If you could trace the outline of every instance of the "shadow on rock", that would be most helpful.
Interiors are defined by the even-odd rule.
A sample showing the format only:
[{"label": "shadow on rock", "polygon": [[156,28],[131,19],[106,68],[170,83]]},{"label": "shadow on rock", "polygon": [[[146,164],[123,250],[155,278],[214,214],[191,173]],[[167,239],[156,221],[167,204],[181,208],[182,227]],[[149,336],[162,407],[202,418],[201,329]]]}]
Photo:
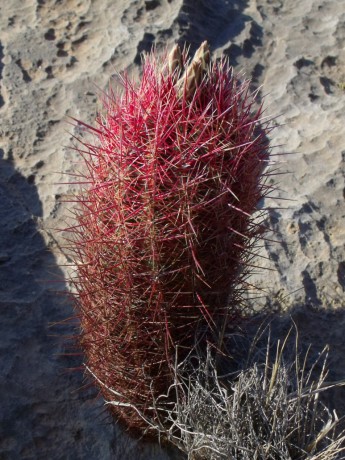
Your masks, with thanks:
[{"label": "shadow on rock", "polygon": [[68,368],[81,366],[81,357],[67,357],[68,348],[65,336],[74,333],[74,325],[62,322],[73,315],[71,304],[63,293],[66,288],[64,282],[53,285],[52,280],[63,280],[63,274],[56,264],[54,256],[47,248],[44,240],[38,229],[38,222],[42,214],[42,207],[33,181],[28,180],[15,170],[12,161],[3,159],[3,152],[0,152],[0,320],[1,327],[0,340],[1,369],[0,384],[1,401],[0,422],[0,458],[5,459],[86,459],[90,460],[123,459],[165,459],[170,458],[157,446],[143,445],[130,439],[111,421],[103,408],[101,400],[95,401],[95,389],[82,388],[86,383],[81,372],[68,371]]},{"label": "shadow on rock", "polygon": [[196,2],[192,0],[185,0],[176,20],[181,34],[179,42],[182,46],[185,42],[191,45],[191,53],[194,53],[202,41],[206,40],[210,43],[211,49],[221,47],[234,40],[244,29],[248,25],[249,30],[247,38],[243,41],[242,45],[232,43],[223,53],[229,57],[230,65],[236,65],[238,57],[242,56],[248,58],[254,53],[256,46],[262,45],[262,38],[263,34],[262,27],[257,24],[249,15],[243,13],[248,6],[248,1],[242,0],[215,0],[212,2],[205,0],[200,0]]}]

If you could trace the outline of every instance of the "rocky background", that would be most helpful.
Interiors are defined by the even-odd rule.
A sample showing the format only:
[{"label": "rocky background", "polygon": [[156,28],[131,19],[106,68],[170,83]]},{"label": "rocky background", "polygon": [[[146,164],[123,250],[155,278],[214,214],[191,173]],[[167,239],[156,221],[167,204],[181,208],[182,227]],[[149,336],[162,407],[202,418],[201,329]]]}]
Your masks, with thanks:
[{"label": "rocky background", "polygon": [[[72,136],[82,134],[69,124],[68,115],[92,123],[98,108],[98,93],[107,87],[114,73],[127,70],[137,76],[140,71],[141,53],[154,45],[160,50],[177,42],[190,44],[192,52],[205,39],[209,41],[213,56],[227,55],[236,71],[252,79],[253,89],[259,88],[265,104],[267,116],[274,117],[277,128],[271,133],[272,159],[285,174],[269,178],[276,187],[275,197],[265,204],[270,207],[267,216],[274,231],[272,239],[282,240],[281,244],[267,241],[260,252],[267,258],[257,262],[268,269],[253,276],[253,282],[264,291],[255,303],[256,308],[268,307],[286,311],[295,318],[305,343],[313,342],[317,349],[330,344],[330,372],[333,378],[345,378],[345,317],[343,305],[345,283],[345,4],[330,0],[13,0],[0,3],[0,353],[0,459],[42,459],[132,460],[182,458],[172,452],[129,439],[109,417],[95,391],[89,388],[82,372],[68,370],[81,364],[80,357],[66,356],[70,349],[64,337],[72,332],[71,324],[60,322],[73,315],[72,305],[65,293],[66,258],[60,233],[56,229],[64,227],[70,206],[63,202],[71,190],[67,173],[78,171],[78,155],[72,149]],[[340,416],[345,409],[344,389],[338,389],[330,397]]]}]

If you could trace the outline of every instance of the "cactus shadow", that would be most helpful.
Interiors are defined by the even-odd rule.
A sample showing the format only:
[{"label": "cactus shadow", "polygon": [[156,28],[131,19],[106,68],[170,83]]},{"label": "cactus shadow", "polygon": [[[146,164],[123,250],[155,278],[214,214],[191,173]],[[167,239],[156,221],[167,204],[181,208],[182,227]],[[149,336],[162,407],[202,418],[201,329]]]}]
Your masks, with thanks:
[{"label": "cactus shadow", "polygon": [[[298,352],[302,363],[302,358],[307,355],[307,370],[317,361],[326,346],[328,350],[327,365],[328,373],[326,382],[345,381],[345,337],[344,333],[345,323],[345,308],[331,309],[323,306],[310,304],[295,305],[287,311],[280,310],[259,312],[240,326],[240,339],[236,338],[236,345],[242,354],[238,356],[238,363],[245,356],[255,340],[259,330],[267,330],[262,335],[258,343],[258,347],[263,350],[261,365],[266,360],[265,352],[269,333],[271,348],[274,354],[278,340],[281,345],[290,330],[290,337],[287,348],[289,359],[294,359],[295,354],[296,338],[298,343]],[[322,393],[320,397],[331,411],[335,410],[339,418],[345,415],[345,386],[339,386]],[[321,358],[315,368],[316,376],[320,374],[323,363]],[[230,347],[235,343],[230,339]]]}]

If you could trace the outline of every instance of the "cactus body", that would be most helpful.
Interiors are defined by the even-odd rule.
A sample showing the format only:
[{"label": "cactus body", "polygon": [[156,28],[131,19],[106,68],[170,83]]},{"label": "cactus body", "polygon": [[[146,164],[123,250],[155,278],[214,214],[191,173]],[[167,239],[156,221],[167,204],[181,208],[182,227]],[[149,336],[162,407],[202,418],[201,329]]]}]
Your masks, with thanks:
[{"label": "cactus body", "polygon": [[262,179],[269,152],[265,136],[267,129],[261,124],[261,109],[255,109],[255,101],[250,93],[248,82],[242,83],[235,77],[226,60],[210,63],[208,47],[204,42],[191,62],[176,46],[168,58],[158,59],[153,52],[144,62],[141,80],[137,85],[122,76],[122,96],[111,94],[104,100],[104,113],[98,118],[96,127],[87,126],[97,139],[93,146],[89,144],[82,154],[87,166],[86,180],[90,185],[78,196],[77,225],[72,229],[74,258],[77,268],[77,304],[81,325],[81,345],[85,354],[87,366],[98,380],[104,397],[120,403],[112,408],[129,429],[143,431],[146,425],[134,406],[144,415],[151,411],[152,401],[166,391],[171,381],[170,363],[175,359],[176,345],[182,355],[190,349],[197,327],[209,332],[205,335],[217,342],[220,330],[238,313],[237,296],[253,241],[260,230],[251,217],[267,191]]}]

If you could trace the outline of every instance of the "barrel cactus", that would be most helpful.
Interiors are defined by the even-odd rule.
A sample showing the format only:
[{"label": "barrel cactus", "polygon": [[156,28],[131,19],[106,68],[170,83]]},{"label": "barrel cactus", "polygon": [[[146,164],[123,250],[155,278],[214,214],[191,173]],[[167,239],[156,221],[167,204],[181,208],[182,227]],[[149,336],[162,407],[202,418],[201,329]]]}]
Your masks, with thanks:
[{"label": "barrel cactus", "polygon": [[250,264],[253,242],[262,233],[262,227],[253,217],[258,205],[269,189],[265,182],[264,168],[268,161],[269,149],[266,135],[270,125],[263,121],[262,110],[250,88],[250,83],[235,76],[227,60],[211,61],[208,45],[204,41],[191,60],[186,50],[176,45],[171,52],[158,57],[155,51],[145,57],[140,82],[135,84],[127,75],[119,76],[121,92],[110,90],[103,100],[103,110],[93,127],[80,122],[93,136],[95,142],[85,143],[79,150],[85,164],[84,188],[77,196],[76,225],[71,228],[71,246],[76,272],[73,280],[76,290],[76,305],[80,322],[80,344],[85,356],[85,364],[94,377],[105,399],[117,401],[111,406],[119,419],[133,432],[147,433],[147,420],[153,410],[153,402],[166,392],[171,382],[171,364],[176,359],[183,359],[194,342],[196,330],[201,331],[201,339],[212,343],[221,350],[223,335],[228,325],[241,315],[241,293]]}]

